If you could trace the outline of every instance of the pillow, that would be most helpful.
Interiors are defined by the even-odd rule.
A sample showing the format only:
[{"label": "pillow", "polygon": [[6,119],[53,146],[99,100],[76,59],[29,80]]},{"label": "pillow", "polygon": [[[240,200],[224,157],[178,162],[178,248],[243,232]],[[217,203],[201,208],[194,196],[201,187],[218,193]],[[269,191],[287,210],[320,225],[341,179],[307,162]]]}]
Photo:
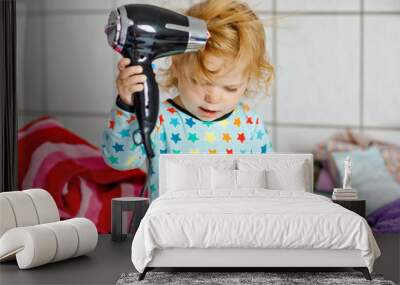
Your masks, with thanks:
[{"label": "pillow", "polygon": [[240,170],[222,169],[218,169],[213,167],[212,172],[213,190],[224,189],[237,190],[241,188],[267,188],[266,173],[266,169],[260,170]]},{"label": "pillow", "polygon": [[212,176],[212,187],[214,190],[219,189],[226,189],[235,190],[237,189],[236,176],[236,170],[230,169],[223,169],[212,167],[212,172],[211,170]]},{"label": "pillow", "polygon": [[265,169],[266,173],[267,187],[265,188],[276,190],[283,190],[306,191],[307,185],[306,173],[308,173],[306,168],[307,166],[304,160],[282,160],[277,159],[272,161],[262,160],[250,160],[238,159],[237,163],[240,170],[256,170]]},{"label": "pillow", "polygon": [[237,186],[239,188],[268,188],[267,181],[267,173],[266,169],[261,169],[263,170],[236,170]]},{"label": "pillow", "polygon": [[306,187],[305,173],[304,169],[304,165],[299,165],[295,168],[292,168],[284,170],[272,169],[267,171],[267,175],[268,187],[269,189],[280,190],[286,190],[301,191],[305,192],[307,188]]},{"label": "pillow", "polygon": [[181,191],[197,189],[207,189],[211,190],[212,186],[211,181],[211,167],[203,166],[187,165],[177,164],[170,161],[167,166],[168,168],[167,187],[167,191]]},{"label": "pillow", "polygon": [[332,154],[341,180],[340,185],[341,188],[344,175],[344,161],[347,156],[350,156],[352,161],[352,173],[351,186],[358,191],[359,199],[366,199],[366,211],[367,215],[393,201],[400,198],[400,186],[388,172],[386,168],[385,163],[380,153],[379,149],[375,147],[370,148],[365,150],[357,150],[346,152],[333,152]]}]

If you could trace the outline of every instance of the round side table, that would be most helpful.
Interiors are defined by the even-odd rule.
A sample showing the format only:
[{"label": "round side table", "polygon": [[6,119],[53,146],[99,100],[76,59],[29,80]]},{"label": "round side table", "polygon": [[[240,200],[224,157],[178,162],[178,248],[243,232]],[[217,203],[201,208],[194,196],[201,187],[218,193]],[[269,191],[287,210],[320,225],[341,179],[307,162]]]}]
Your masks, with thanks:
[{"label": "round side table", "polygon": [[[112,241],[124,241],[127,237],[129,233],[135,234],[141,220],[145,214],[148,208],[149,204],[149,199],[142,197],[120,197],[118,198],[113,198],[111,204],[112,211],[111,218],[111,229]],[[124,213],[126,216],[127,212],[132,212],[133,216],[132,224],[128,225],[125,217],[124,220]],[[129,230],[123,231],[124,226]],[[131,230],[128,229],[131,227]]]}]

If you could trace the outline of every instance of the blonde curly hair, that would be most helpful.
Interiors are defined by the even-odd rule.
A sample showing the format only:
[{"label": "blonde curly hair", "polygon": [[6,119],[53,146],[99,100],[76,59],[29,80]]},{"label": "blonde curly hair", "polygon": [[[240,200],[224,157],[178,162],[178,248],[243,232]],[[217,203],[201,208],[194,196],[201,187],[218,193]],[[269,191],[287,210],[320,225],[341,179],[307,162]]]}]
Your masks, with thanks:
[{"label": "blonde curly hair", "polygon": [[166,69],[160,69],[160,74],[162,78],[160,81],[160,87],[167,90],[177,86],[178,82],[178,78],[173,74],[172,69],[174,68],[185,75],[189,74],[189,69],[197,75],[200,81],[213,82],[214,75],[220,70],[209,70],[204,63],[206,57],[210,55],[234,60],[238,62],[244,61],[245,65],[245,71],[249,76],[250,81],[243,96],[250,97],[250,89],[264,89],[265,94],[268,95],[268,89],[274,78],[274,67],[269,60],[265,44],[265,33],[263,24],[254,12],[249,8],[247,4],[232,0],[206,0],[190,7],[184,14],[205,20],[210,36],[205,47],[197,52],[187,53],[171,56],[171,65]]}]

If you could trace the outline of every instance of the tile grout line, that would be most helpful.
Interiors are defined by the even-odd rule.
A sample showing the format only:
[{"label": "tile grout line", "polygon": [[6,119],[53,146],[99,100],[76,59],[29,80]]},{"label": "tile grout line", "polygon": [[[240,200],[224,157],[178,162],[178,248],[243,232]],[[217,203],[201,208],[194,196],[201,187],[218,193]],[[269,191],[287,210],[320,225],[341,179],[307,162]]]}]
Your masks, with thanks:
[{"label": "tile grout line", "polygon": [[[262,10],[258,11],[258,15],[267,14],[286,15],[309,16],[319,16],[324,15],[329,16],[336,15],[340,15],[347,16],[345,15],[353,16],[362,14],[371,15],[381,16],[394,15],[400,15],[400,11],[362,11],[364,12],[356,11],[309,11],[305,10],[285,11],[284,10],[278,11],[276,9],[276,4],[272,11],[266,10]],[[44,14],[63,15],[103,15],[109,13],[109,9],[93,9],[71,10],[52,10],[48,11],[43,9],[44,10],[36,10],[26,11],[26,15],[40,15]],[[19,15],[23,12],[17,11],[17,15]],[[273,0],[274,4],[275,0]]]},{"label": "tile grout line", "polygon": [[[106,8],[102,9],[95,9],[65,10],[45,10],[47,9],[36,10],[26,11],[26,16],[33,15],[54,15],[58,16],[63,15],[101,15],[108,14],[110,10],[109,8]],[[23,12],[17,12],[17,15],[21,14]]]},{"label": "tile grout line", "polygon": [[47,39],[46,30],[47,32],[46,26],[46,22],[47,18],[44,13],[41,16],[41,38],[42,52],[41,57],[42,55],[41,63],[42,61],[42,72],[41,76],[42,88],[42,104],[43,104],[42,108],[43,114],[47,113],[48,111],[48,98],[47,85],[47,81],[48,79],[46,75],[47,69],[47,56],[46,58],[47,53],[47,49],[46,44]]},{"label": "tile grout line", "polygon": [[[296,123],[280,123],[269,121],[264,121],[264,126],[274,126],[286,128],[299,128],[322,129],[340,129],[349,128],[356,129],[360,126],[356,125],[345,125],[323,124],[318,124]],[[107,118],[109,114],[108,112],[90,112],[68,111],[49,111],[48,115],[52,115],[68,117],[92,117]],[[364,129],[375,130],[400,131],[400,127],[384,126],[364,126]],[[29,115],[38,115],[42,114],[41,111],[35,110],[20,110],[18,114]]]},{"label": "tile grout line", "polygon": [[365,132],[364,131],[364,59],[364,47],[365,49],[364,40],[364,13],[363,15],[364,9],[364,0],[360,0],[360,8],[361,12],[360,17],[360,29],[359,33],[360,33],[359,37],[360,43],[359,67],[359,89],[360,87],[359,94],[359,122],[360,126],[359,128],[361,133]]},{"label": "tile grout line", "polygon": [[[110,53],[110,55],[112,58],[112,62],[113,64],[112,69],[113,77],[111,78],[112,82],[112,86],[111,101],[111,106],[113,105],[113,102],[115,102],[114,95],[115,97],[117,96],[116,80],[116,74],[117,70],[116,65],[117,63],[114,58],[113,53]],[[113,6],[114,7],[118,6],[117,5],[116,0],[112,0]],[[110,46],[110,50],[113,52],[116,52],[111,48]],[[111,107],[109,108],[111,109]]]},{"label": "tile grout line", "polygon": [[[278,132],[277,123],[277,80],[278,80],[276,75],[273,83],[272,94],[272,118],[273,140],[273,148],[276,152],[278,150],[277,139]],[[273,0],[272,3],[272,11],[273,11],[272,15],[273,19],[272,20],[273,27],[272,28],[272,50],[273,54],[272,59],[274,63],[275,67],[274,65],[275,76],[277,72],[277,65],[278,67],[277,60],[277,43],[276,12],[277,5],[276,1],[278,0]]]},{"label": "tile grout line", "polygon": [[[333,125],[323,124],[317,124],[297,123],[276,123],[276,126],[282,128],[298,128],[319,129],[359,129],[359,125],[337,125],[331,124]],[[382,126],[364,126],[363,130],[372,130],[391,131],[400,131],[400,127]],[[264,122],[267,126],[270,122]]]}]

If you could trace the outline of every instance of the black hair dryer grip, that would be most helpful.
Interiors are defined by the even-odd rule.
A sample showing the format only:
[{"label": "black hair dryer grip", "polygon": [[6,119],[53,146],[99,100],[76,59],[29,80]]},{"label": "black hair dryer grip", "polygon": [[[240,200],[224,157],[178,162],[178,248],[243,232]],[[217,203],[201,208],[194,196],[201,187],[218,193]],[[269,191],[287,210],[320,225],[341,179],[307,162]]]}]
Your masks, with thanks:
[{"label": "black hair dryer grip", "polygon": [[[133,132],[132,137],[135,144],[139,145],[143,142],[146,154],[149,159],[155,156],[153,150],[151,146],[151,134],[156,124],[158,116],[159,108],[159,90],[151,64],[151,62],[145,62],[143,63],[139,63],[142,67],[147,79],[144,83],[144,87],[142,91],[136,92],[132,94],[134,106],[135,113],[139,124],[139,129]],[[140,133],[141,137],[141,141],[139,142],[136,141],[137,133]],[[137,63],[133,63],[132,65],[137,65]]]}]

